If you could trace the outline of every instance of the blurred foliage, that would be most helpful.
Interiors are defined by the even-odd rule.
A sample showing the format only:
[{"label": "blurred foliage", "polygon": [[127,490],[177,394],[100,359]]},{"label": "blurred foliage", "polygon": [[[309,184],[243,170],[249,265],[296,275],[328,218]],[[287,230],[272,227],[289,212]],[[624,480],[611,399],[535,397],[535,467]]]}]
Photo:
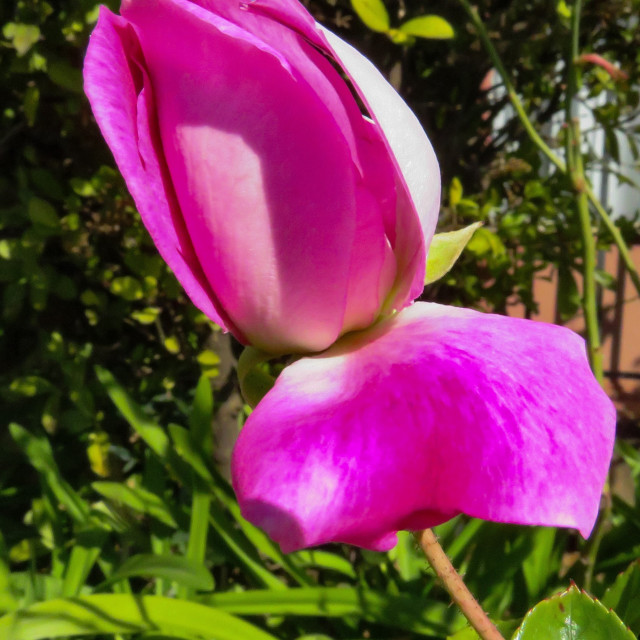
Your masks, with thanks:
[{"label": "blurred foliage", "polygon": [[[224,476],[233,435],[248,411],[239,397],[233,369],[238,349],[190,304],[150,242],[83,97],[80,70],[87,39],[99,10],[92,0],[19,0],[0,3],[0,297],[0,391],[4,428],[0,430],[0,612],[30,611],[0,619],[0,638],[34,637],[30,622],[44,623],[45,634],[199,638],[215,628],[222,638],[364,638],[470,637],[461,618],[438,587],[410,535],[401,532],[399,545],[387,555],[338,546],[283,556],[275,544],[242,519]],[[453,39],[398,38],[368,29],[354,14],[350,0],[310,0],[306,3],[318,18],[369,54],[409,101],[429,131],[442,166],[445,188],[442,231],[483,221],[456,267],[426,291],[440,301],[505,311],[509,302],[519,301],[534,312],[533,279],[550,266],[560,272],[562,318],[573,316],[579,301],[574,274],[581,249],[571,194],[563,180],[549,171],[515,119],[503,110],[507,99],[489,93],[485,80],[491,66],[456,2],[385,2],[391,25],[400,26],[427,14],[441,16],[456,31]],[[486,610],[511,633],[536,601],[584,580],[588,567],[596,563],[592,591],[638,634],[640,527],[640,454],[631,439],[617,445],[631,495],[612,497],[597,555],[571,531],[503,526],[458,517],[437,529],[445,548]],[[562,80],[559,70],[568,32],[565,3],[515,2],[484,1],[481,12],[528,108],[548,138],[553,117],[561,110]],[[589,95],[608,97],[593,113],[608,142],[609,162],[616,166],[616,139],[638,108],[638,2],[609,0],[586,4],[582,35],[590,50],[618,64],[630,78],[614,82],[600,67],[584,66]],[[145,595],[143,617],[121,598],[129,593]],[[629,242],[637,239],[633,218],[623,229]],[[561,128],[549,144],[561,146]],[[57,600],[80,595],[88,600]],[[600,233],[603,248],[611,240]]]}]

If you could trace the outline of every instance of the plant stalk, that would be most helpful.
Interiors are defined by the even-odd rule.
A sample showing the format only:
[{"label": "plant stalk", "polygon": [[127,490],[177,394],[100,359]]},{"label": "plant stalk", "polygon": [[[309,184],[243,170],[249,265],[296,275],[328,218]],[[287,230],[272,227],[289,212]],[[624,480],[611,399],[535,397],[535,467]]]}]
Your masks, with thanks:
[{"label": "plant stalk", "polygon": [[426,529],[416,534],[419,544],[427,559],[453,600],[460,609],[471,625],[483,640],[504,640],[504,638],[471,593],[445,553],[432,529]]},{"label": "plant stalk", "polygon": [[572,187],[576,195],[576,205],[582,236],[582,258],[583,294],[582,305],[586,328],[588,354],[591,367],[598,382],[602,385],[603,377],[603,366],[597,306],[595,271],[596,267],[596,245],[593,232],[586,187],[587,183],[581,152],[581,134],[579,117],[574,116],[573,108],[574,100],[580,89],[578,71],[575,63],[579,54],[579,30],[582,0],[575,0],[572,11],[570,49],[567,62],[567,90],[565,107],[566,119],[566,150],[567,166]]},{"label": "plant stalk", "polygon": [[[567,165],[547,144],[538,133],[530,119],[513,85],[498,53],[490,39],[484,24],[477,11],[468,0],[459,0],[467,13],[477,32],[494,66],[501,77],[511,104],[530,139],[558,170],[566,174],[568,170]],[[589,201],[602,220],[605,226],[613,238],[622,258],[623,262],[638,293],[640,296],[640,275],[634,264],[628,247],[619,229],[612,220],[586,179],[584,185],[584,190]]]}]

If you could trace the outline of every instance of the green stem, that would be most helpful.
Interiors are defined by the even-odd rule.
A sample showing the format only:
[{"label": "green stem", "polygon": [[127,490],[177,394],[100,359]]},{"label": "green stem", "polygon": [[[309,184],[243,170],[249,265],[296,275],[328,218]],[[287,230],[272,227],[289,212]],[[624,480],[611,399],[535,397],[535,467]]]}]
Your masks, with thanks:
[{"label": "green stem", "polygon": [[524,107],[497,52],[490,39],[483,22],[477,11],[468,0],[460,0],[476,29],[481,40],[494,66],[500,75],[512,105],[530,138],[548,159],[562,172],[566,172],[566,166],[562,159],[547,145],[538,133],[528,116]]},{"label": "green stem", "polygon": [[640,295],[640,275],[636,268],[627,245],[623,238],[619,228],[613,221],[602,205],[593,191],[590,185],[586,182],[585,189],[589,200],[596,211],[599,215],[605,226],[613,238],[625,266],[635,287],[638,294]]},{"label": "green stem", "polygon": [[[567,165],[546,143],[537,132],[526,111],[494,46],[478,13],[468,0],[460,0],[475,28],[494,66],[500,75],[512,105],[530,139],[558,170],[567,174]],[[631,257],[628,247],[619,230],[604,208],[586,180],[585,179],[584,190],[589,201],[602,220],[605,226],[611,234],[623,260],[625,266],[639,295],[640,293],[640,277]]]},{"label": "green stem", "polygon": [[603,368],[597,307],[595,271],[596,267],[596,246],[589,209],[589,203],[586,189],[587,181],[585,176],[581,150],[581,134],[579,117],[574,117],[573,110],[574,100],[580,89],[578,71],[575,63],[579,54],[579,31],[582,0],[575,0],[572,13],[570,49],[567,61],[567,90],[565,106],[566,129],[566,155],[570,181],[576,195],[576,204],[582,236],[582,256],[583,294],[582,303],[587,335],[587,345],[590,364],[596,378],[601,384],[603,380]]}]

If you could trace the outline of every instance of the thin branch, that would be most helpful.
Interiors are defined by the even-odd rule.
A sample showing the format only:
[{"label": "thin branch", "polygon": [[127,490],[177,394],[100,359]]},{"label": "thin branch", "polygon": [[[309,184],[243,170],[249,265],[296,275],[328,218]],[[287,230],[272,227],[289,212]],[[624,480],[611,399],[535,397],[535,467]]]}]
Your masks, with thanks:
[{"label": "thin branch", "polygon": [[455,569],[439,543],[435,534],[431,529],[425,529],[415,535],[427,559],[453,600],[460,609],[471,625],[483,640],[505,640],[497,628],[489,618],[467,587],[461,577]]}]

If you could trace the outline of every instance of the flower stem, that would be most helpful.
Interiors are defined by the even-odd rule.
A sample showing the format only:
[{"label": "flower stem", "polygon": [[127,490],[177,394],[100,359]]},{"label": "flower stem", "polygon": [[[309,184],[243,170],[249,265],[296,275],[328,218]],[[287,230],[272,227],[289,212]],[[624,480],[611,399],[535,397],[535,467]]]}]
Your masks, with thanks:
[{"label": "flower stem", "polygon": [[573,112],[574,99],[580,88],[578,70],[576,63],[579,53],[579,30],[582,0],[575,0],[572,12],[570,48],[567,61],[567,88],[565,110],[566,126],[566,156],[570,182],[576,196],[576,204],[582,236],[582,258],[583,294],[582,304],[586,327],[588,352],[590,364],[596,378],[602,385],[603,377],[603,368],[597,309],[595,271],[596,267],[596,249],[589,207],[588,196],[586,188],[587,183],[582,158],[580,120]]},{"label": "flower stem", "polygon": [[439,543],[437,538],[432,529],[425,529],[415,535],[427,559],[453,600],[460,609],[471,625],[483,640],[504,640],[504,638],[466,586],[462,578],[455,569]]}]

